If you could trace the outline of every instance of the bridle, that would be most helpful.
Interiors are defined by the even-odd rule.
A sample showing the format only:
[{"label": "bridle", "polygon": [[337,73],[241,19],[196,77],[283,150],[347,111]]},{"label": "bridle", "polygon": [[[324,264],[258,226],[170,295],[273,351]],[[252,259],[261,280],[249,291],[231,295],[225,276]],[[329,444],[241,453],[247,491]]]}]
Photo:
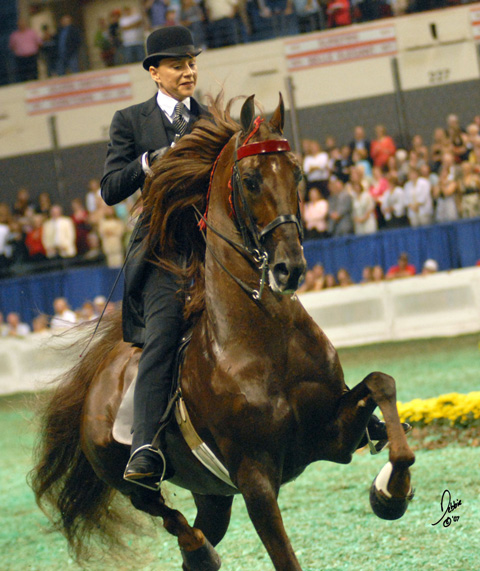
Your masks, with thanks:
[{"label": "bridle", "polygon": [[[245,291],[256,301],[260,300],[267,280],[268,268],[268,254],[264,246],[265,238],[278,226],[288,223],[295,223],[301,241],[303,241],[303,229],[299,207],[296,215],[292,214],[282,214],[278,216],[260,230],[257,225],[251,209],[247,200],[245,190],[239,169],[239,162],[246,157],[266,154],[290,152],[290,145],[286,139],[270,139],[254,143],[248,143],[248,141],[258,129],[263,119],[258,117],[255,121],[255,128],[240,146],[240,131],[236,136],[232,173],[229,184],[231,191],[231,202],[234,221],[242,237],[242,244],[237,243],[215,229],[207,220],[208,205],[204,216],[196,209],[200,227],[203,231],[207,227],[247,259],[253,262],[260,272],[260,281],[258,289],[253,289],[227,269],[209,246],[205,236],[206,245],[212,255],[223,270]],[[217,160],[212,169],[207,197],[209,196]]]}]

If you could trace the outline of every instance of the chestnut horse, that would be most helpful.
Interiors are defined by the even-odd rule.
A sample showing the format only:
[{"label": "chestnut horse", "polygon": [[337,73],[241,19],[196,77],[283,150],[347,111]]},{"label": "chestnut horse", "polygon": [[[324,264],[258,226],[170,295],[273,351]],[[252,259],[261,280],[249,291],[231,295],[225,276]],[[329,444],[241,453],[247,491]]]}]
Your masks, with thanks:
[{"label": "chestnut horse", "polygon": [[[282,98],[270,121],[255,118],[253,95],[242,105],[240,125],[230,117],[230,104],[224,109],[221,97],[211,104],[211,117],[199,121],[192,134],[184,137],[161,162],[144,192],[145,210],[151,219],[148,243],[156,262],[179,272],[193,284],[185,307],[193,322],[192,338],[184,353],[179,382],[181,394],[196,432],[228,472],[231,484],[216,477],[199,462],[180,435],[178,424],[172,421],[165,430],[164,445],[169,467],[169,480],[192,491],[198,511],[193,528],[179,512],[167,506],[160,491],[148,491],[121,478],[130,452],[127,446],[113,440],[112,428],[121,399],[135,376],[140,350],[122,341],[119,314],[105,317],[92,347],[49,397],[38,452],[38,462],[30,478],[39,505],[49,504],[54,519],[76,553],[81,553],[91,532],[109,534],[121,523],[111,501],[117,491],[130,498],[135,507],[163,519],[166,530],[177,537],[185,571],[214,571],[221,566],[215,547],[227,532],[234,494],[241,494],[255,528],[277,571],[302,571],[285,529],[277,501],[281,485],[297,477],[310,463],[321,460],[348,464],[363,438],[370,416],[378,404],[385,419],[389,442],[389,460],[371,486],[371,505],[378,517],[392,520],[402,516],[412,496],[409,467],[415,462],[397,414],[394,378],[375,371],[352,389],[347,388],[338,355],[324,333],[310,317],[294,294],[305,270],[297,187],[303,173],[283,136],[284,110]],[[189,264],[182,270],[163,255],[185,237],[192,243]],[[203,224],[206,238],[203,245],[203,232],[197,231],[197,220]]]}]

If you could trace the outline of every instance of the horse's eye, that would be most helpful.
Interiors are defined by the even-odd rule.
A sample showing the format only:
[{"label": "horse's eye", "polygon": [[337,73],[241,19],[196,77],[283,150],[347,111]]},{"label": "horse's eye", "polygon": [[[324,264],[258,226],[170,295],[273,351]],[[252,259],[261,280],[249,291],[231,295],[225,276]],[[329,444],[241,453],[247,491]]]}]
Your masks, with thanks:
[{"label": "horse's eye", "polygon": [[260,191],[260,187],[258,179],[254,177],[248,176],[247,176],[243,178],[243,182],[244,186],[247,190],[248,191],[252,193],[257,193]]}]

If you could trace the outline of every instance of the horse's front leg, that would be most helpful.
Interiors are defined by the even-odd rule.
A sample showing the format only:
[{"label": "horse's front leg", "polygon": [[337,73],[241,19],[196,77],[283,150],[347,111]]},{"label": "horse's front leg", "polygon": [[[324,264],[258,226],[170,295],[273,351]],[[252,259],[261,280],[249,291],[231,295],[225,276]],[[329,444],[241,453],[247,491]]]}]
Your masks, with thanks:
[{"label": "horse's front leg", "polygon": [[276,571],[302,571],[285,530],[281,513],[277,501],[280,478],[268,454],[260,458],[243,458],[236,474],[236,483],[244,498],[249,516],[271,559]]},{"label": "horse's front leg", "polygon": [[360,383],[341,398],[335,423],[337,437],[333,442],[332,455],[329,459],[341,462],[348,462],[360,441],[371,414],[377,405],[383,413],[389,441],[389,462],[382,470],[372,485],[371,498],[372,508],[377,515],[385,519],[395,519],[403,515],[412,496],[409,467],[415,462],[415,456],[409,446],[397,412],[395,381],[391,376],[378,372],[373,372]]}]

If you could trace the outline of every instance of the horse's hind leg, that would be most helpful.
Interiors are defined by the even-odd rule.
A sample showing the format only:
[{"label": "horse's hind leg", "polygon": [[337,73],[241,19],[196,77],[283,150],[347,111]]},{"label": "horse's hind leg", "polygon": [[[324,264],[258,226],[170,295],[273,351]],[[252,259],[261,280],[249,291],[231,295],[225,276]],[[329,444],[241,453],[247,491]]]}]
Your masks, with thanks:
[{"label": "horse's hind leg", "polygon": [[161,517],[163,521],[165,529],[171,534],[177,537],[178,542],[182,555],[184,561],[183,566],[183,571],[219,571],[221,564],[220,558],[202,531],[195,527],[191,527],[182,513],[167,506],[161,494],[152,492],[140,488],[132,493],[131,500],[134,507],[151,515]]},{"label": "horse's hind leg", "polygon": [[369,375],[358,385],[342,397],[338,411],[336,426],[338,434],[335,444],[336,461],[347,461],[358,445],[369,418],[377,404],[380,408],[385,420],[389,442],[389,462],[382,470],[372,486],[371,500],[372,508],[377,515],[385,519],[395,519],[404,513],[408,504],[408,500],[412,498],[409,467],[415,462],[415,456],[409,446],[397,412],[395,381],[391,376],[378,372],[374,372]]}]

